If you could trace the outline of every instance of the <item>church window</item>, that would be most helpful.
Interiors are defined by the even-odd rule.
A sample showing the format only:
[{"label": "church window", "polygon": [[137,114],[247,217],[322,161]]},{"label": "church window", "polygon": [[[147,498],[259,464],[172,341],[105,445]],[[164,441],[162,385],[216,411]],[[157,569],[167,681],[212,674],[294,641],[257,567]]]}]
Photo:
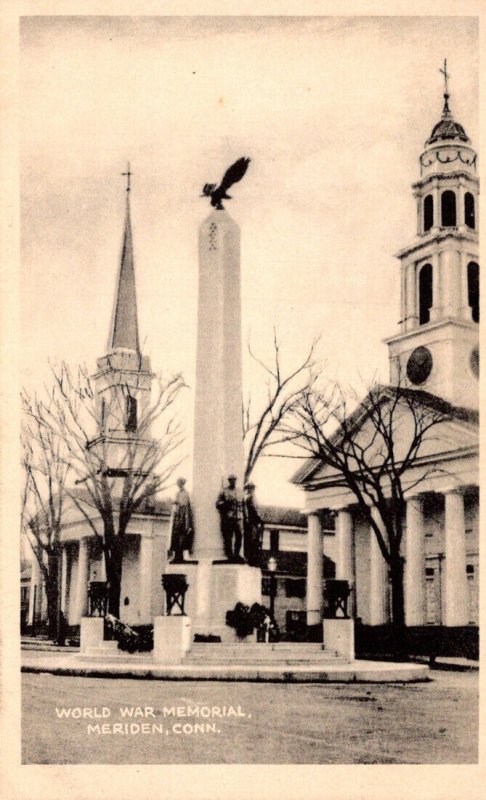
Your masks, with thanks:
[{"label": "church window", "polygon": [[137,429],[137,400],[129,394],[126,399],[126,423],[125,428],[126,432],[135,432]]},{"label": "church window", "polygon": [[427,195],[424,200],[423,207],[423,213],[424,221],[423,219],[424,228],[424,232],[426,232],[432,228],[433,224],[433,199],[432,195]]},{"label": "church window", "polygon": [[468,295],[468,302],[472,312],[472,318],[474,322],[479,322],[479,265],[474,262],[469,262],[467,269]]},{"label": "church window", "polygon": [[432,265],[427,264],[422,267],[419,276],[419,325],[427,324],[430,320],[430,312],[433,302],[433,276]]},{"label": "church window", "polygon": [[290,578],[285,580],[285,594],[287,598],[294,597],[303,599],[306,595],[306,583],[305,579],[300,579]]},{"label": "church window", "polygon": [[476,226],[476,218],[474,210],[474,198],[470,191],[465,193],[464,198],[464,218],[466,222],[467,227],[474,229]]},{"label": "church window", "polygon": [[452,191],[448,190],[443,192],[441,198],[442,226],[447,227],[456,226],[456,194]]},{"label": "church window", "polygon": [[279,552],[279,530],[270,530],[270,553],[274,554]]},{"label": "church window", "polygon": [[101,403],[101,428],[103,429],[105,428],[106,418],[106,402],[104,398],[102,398]]}]

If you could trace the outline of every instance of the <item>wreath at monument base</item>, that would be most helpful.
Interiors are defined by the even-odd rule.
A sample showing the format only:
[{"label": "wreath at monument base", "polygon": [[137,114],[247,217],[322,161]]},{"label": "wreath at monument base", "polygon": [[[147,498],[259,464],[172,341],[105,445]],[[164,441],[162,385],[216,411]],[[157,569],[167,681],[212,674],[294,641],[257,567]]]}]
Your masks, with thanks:
[{"label": "wreath at monument base", "polygon": [[122,622],[111,614],[107,614],[105,618],[105,626],[109,635],[118,643],[118,648],[129,653],[142,652],[146,652],[153,649],[153,625],[138,625],[136,629]]},{"label": "wreath at monument base", "polygon": [[262,627],[269,614],[268,610],[261,604],[255,603],[250,607],[238,601],[233,609],[226,612],[226,624],[235,629],[237,637],[241,639],[251,635],[255,629],[257,630]]}]

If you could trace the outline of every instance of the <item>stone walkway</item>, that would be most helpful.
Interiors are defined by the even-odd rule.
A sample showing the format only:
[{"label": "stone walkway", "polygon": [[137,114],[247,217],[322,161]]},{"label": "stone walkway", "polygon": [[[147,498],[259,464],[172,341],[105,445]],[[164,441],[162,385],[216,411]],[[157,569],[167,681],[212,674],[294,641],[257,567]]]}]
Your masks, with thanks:
[{"label": "stone walkway", "polygon": [[123,653],[116,657],[89,660],[76,653],[35,651],[31,649],[22,651],[22,671],[34,673],[48,672],[53,674],[90,677],[145,678],[164,680],[252,681],[261,682],[297,682],[301,683],[332,682],[346,683],[365,682],[398,682],[425,681],[431,679],[428,665],[418,664],[366,661],[355,661],[351,663],[325,663],[321,666],[314,663],[307,665],[294,665],[273,663],[268,665],[234,664],[219,665],[185,664],[168,666],[154,661],[149,654],[140,654],[133,656]]}]

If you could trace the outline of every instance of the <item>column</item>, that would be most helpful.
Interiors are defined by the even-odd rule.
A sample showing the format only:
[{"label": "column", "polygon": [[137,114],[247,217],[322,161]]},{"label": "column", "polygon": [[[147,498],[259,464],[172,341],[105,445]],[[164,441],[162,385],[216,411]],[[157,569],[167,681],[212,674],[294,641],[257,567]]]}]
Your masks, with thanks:
[{"label": "column", "polygon": [[348,614],[352,617],[356,617],[356,611],[355,574],[354,563],[353,519],[350,509],[339,509],[336,521],[336,530],[338,550],[338,556],[336,568],[336,575],[337,579],[348,581],[352,591],[349,600]]},{"label": "column", "polygon": [[139,567],[139,614],[141,624],[147,624],[152,621],[151,614],[152,574],[153,541],[151,537],[142,536],[140,540]]},{"label": "column", "polygon": [[461,294],[461,318],[470,321],[472,320],[472,310],[469,305],[468,284],[467,264],[470,259],[467,253],[460,251],[460,272]]},{"label": "column", "polygon": [[424,624],[424,538],[423,499],[420,495],[409,499],[407,503],[406,514],[407,523],[406,536],[405,590],[405,617],[406,625],[413,626]]},{"label": "column", "polygon": [[444,616],[444,625],[449,626],[462,626],[468,624],[468,591],[466,569],[466,545],[464,507],[464,499],[462,493],[456,489],[445,493],[445,551],[444,594],[445,601]]},{"label": "column", "polygon": [[75,620],[77,625],[82,616],[86,615],[87,609],[88,560],[88,538],[83,538],[79,540],[79,548],[78,565],[76,581],[76,609]]},{"label": "column", "polygon": [[441,286],[442,282],[441,278],[439,254],[436,252],[432,254],[430,261],[432,268],[432,280],[433,284],[432,289],[432,307],[430,311],[430,318],[432,322],[440,318],[442,310],[441,301]]},{"label": "column", "polygon": [[465,227],[465,206],[464,204],[465,188],[463,183],[461,179],[456,193],[456,218],[457,226]]},{"label": "column", "polygon": [[387,564],[381,552],[375,531],[370,524],[370,625],[381,625],[387,623],[387,579],[388,569]]},{"label": "column", "polygon": [[40,606],[40,596],[42,584],[39,563],[34,553],[32,556],[32,562],[29,603],[28,622],[30,628],[34,622],[34,616],[37,610]]},{"label": "column", "polygon": [[433,228],[438,229],[441,224],[440,193],[438,187],[434,186],[432,191],[433,199]]},{"label": "column", "polygon": [[307,558],[307,625],[316,625],[321,623],[323,614],[323,537],[320,518],[318,513],[308,514]]},{"label": "column", "polygon": [[67,550],[65,544],[61,550],[61,592],[60,607],[61,611],[64,616],[66,615],[66,605],[67,583],[68,562],[67,555]]},{"label": "column", "polygon": [[406,275],[405,279],[406,283],[406,320],[405,327],[406,331],[414,329],[417,325],[418,314],[417,313],[417,302],[416,273],[416,266],[413,261],[406,266]]}]

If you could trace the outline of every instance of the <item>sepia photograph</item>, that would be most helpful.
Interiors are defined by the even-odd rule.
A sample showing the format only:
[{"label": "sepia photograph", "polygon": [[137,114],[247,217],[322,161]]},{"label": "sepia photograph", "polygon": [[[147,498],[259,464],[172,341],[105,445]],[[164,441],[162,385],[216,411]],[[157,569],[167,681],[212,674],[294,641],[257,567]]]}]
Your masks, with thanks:
[{"label": "sepia photograph", "polygon": [[[479,19],[474,16],[170,16],[62,15],[20,16],[18,129],[20,212],[19,312],[20,538],[17,590],[20,594],[21,765],[339,765],[479,765]],[[241,784],[218,798],[261,797]],[[171,782],[168,797],[187,796]],[[357,785],[355,797],[377,797]],[[280,784],[275,796],[290,797]]]}]

